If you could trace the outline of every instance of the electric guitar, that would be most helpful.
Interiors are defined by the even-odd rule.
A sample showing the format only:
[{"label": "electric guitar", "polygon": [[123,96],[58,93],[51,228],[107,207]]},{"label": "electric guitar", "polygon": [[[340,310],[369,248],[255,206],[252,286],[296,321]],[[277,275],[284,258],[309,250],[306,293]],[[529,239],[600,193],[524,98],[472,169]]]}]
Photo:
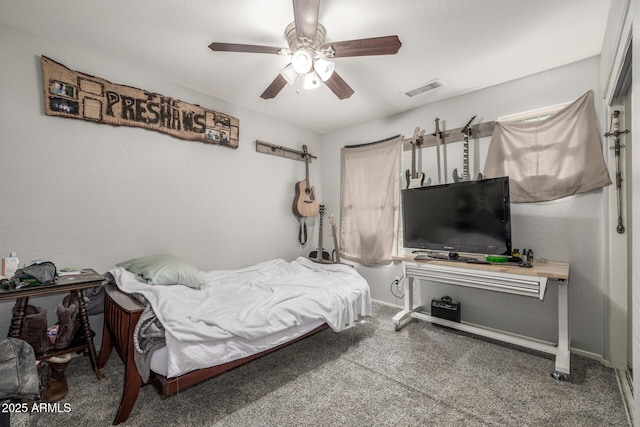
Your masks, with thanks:
[{"label": "electric guitar", "polygon": [[306,145],[303,145],[303,156],[305,161],[306,175],[305,179],[296,183],[295,188],[295,197],[293,203],[293,211],[296,216],[303,217],[312,217],[318,214],[319,210],[319,206],[315,194],[315,186],[311,186],[309,182],[309,156]]},{"label": "electric guitar", "polygon": [[309,258],[314,258],[319,260],[321,259],[331,261],[331,257],[328,252],[324,251],[323,244],[323,216],[325,212],[325,207],[321,204],[319,207],[319,230],[318,245],[317,250],[313,251],[309,254]]},{"label": "electric guitar", "polygon": [[[412,163],[411,170],[406,170],[405,174],[407,183],[407,189],[422,187],[424,184],[425,176],[425,172],[417,173],[416,168],[416,145],[420,143],[420,139],[418,135],[420,128],[416,126],[414,133],[411,144],[412,146]],[[430,185],[431,179],[429,179],[426,185]]]},{"label": "electric guitar", "polygon": [[[471,180],[470,176],[469,165],[469,136],[471,132],[471,124],[476,116],[473,116],[470,120],[461,131],[464,135],[463,162],[463,173],[460,177],[457,172],[457,167],[453,172],[453,177],[455,182],[467,181]],[[482,174],[478,173],[477,177],[475,179],[479,180],[483,178]]]},{"label": "electric guitar", "polygon": [[336,225],[333,213],[332,212],[329,216],[329,223],[331,224],[332,230],[332,234],[334,246],[334,249],[333,253],[334,255],[334,259],[336,263],[341,263],[340,258],[338,242],[337,238]]}]

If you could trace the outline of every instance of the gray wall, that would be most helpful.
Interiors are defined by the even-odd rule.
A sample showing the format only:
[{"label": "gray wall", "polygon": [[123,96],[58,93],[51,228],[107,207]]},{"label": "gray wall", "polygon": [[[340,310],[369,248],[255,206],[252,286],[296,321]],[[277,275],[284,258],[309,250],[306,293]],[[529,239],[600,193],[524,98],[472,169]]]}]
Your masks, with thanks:
[{"label": "gray wall", "polygon": [[[310,241],[305,249],[297,243],[297,222],[291,213],[294,185],[304,174],[304,163],[256,153],[253,141],[258,139],[298,148],[304,143],[320,158],[310,168],[320,197],[329,212],[339,213],[339,150],[344,145],[374,141],[400,133],[411,135],[416,126],[432,131],[435,117],[441,117],[445,128],[461,127],[474,114],[481,121],[576,99],[589,89],[599,91],[599,57],[427,106],[396,116],[388,117],[320,136],[188,89],[149,69],[133,69],[124,58],[98,56],[80,47],[62,45],[0,25],[0,47],[3,90],[0,117],[0,254],[16,251],[24,263],[34,259],[50,259],[60,266],[92,267],[104,272],[120,260],[149,253],[169,252],[186,257],[202,269],[239,267],[278,256],[289,259],[314,249],[316,233],[313,224],[309,231]],[[186,141],[144,130],[44,116],[39,56],[43,54],[74,69],[119,83],[146,89],[233,115],[240,119],[240,147],[236,150]],[[538,256],[571,263],[570,298],[570,322],[573,348],[603,356],[603,307],[604,301],[602,228],[603,194],[602,190],[553,202],[513,206],[513,246],[533,248]],[[462,300],[464,319],[548,340],[555,340],[556,317],[555,286],[551,287],[545,301],[458,288],[423,288],[423,302],[445,293]],[[389,292],[389,283],[402,272],[399,263],[377,268],[357,267],[370,283],[374,299],[401,305]],[[435,152],[424,149],[418,166],[435,180]],[[460,165],[462,143],[447,147],[448,173]],[[490,139],[472,142],[479,155],[472,169],[481,169]],[[59,296],[32,301],[49,309],[52,323]],[[8,328],[11,303],[0,304],[0,328]],[[325,247],[331,248],[330,227],[325,227]],[[403,168],[410,166],[410,153],[404,153]],[[101,319],[92,320],[99,334]],[[596,95],[596,108],[600,115],[600,101]]]},{"label": "gray wall", "polygon": [[[477,115],[477,123],[495,120],[500,117],[575,100],[589,90],[594,90],[596,110],[600,121],[601,107],[599,83],[599,56],[584,61],[433,104],[392,117],[388,117],[331,133],[322,136],[323,180],[325,203],[335,209],[339,206],[339,149],[345,145],[370,142],[399,133],[410,137],[418,126],[430,132],[434,132],[434,118],[439,117],[447,130],[463,126],[473,115]],[[515,248],[533,248],[536,256],[571,263],[569,288],[571,341],[572,347],[599,356],[603,356],[604,324],[603,310],[605,286],[603,276],[603,190],[596,191],[551,202],[512,205],[512,224],[513,244]],[[543,303],[534,299],[444,285],[421,286],[422,303],[428,305],[432,297],[438,297],[447,294],[461,301],[463,320],[522,334],[549,341],[556,341],[557,321],[557,287],[552,284]],[[390,293],[390,281],[402,274],[401,263],[396,263],[376,268],[358,266],[358,270],[369,280],[374,299],[392,304],[403,304]],[[482,171],[490,137],[470,142],[471,171]],[[437,178],[437,156],[434,148],[425,148],[419,154],[417,166],[436,182]],[[454,168],[461,168],[463,142],[447,144],[446,151],[449,182]],[[411,168],[411,152],[404,152],[403,169]],[[474,72],[471,63],[468,72]]]},{"label": "gray wall", "polygon": [[[106,58],[76,46],[62,45],[0,25],[0,74],[3,87],[0,105],[0,252],[3,257],[15,250],[23,263],[34,259],[51,260],[58,266],[91,267],[103,273],[123,259],[154,253],[172,253],[186,258],[202,269],[240,267],[277,257],[292,259],[313,249],[315,238],[304,248],[297,243],[298,223],[291,210],[295,183],[305,177],[304,163],[256,152],[254,140],[258,139],[298,149],[306,143],[311,153],[318,155],[319,137],[315,134],[198,93],[159,77],[155,70],[130,68],[126,58]],[[45,55],[73,69],[118,83],[152,91],[237,117],[240,121],[239,148],[235,150],[223,147],[176,139],[157,132],[125,127],[117,127],[44,115],[40,55]],[[55,323],[55,308],[64,295],[30,301],[48,309],[50,324]],[[0,308],[0,331],[8,329],[12,303],[1,303]],[[319,171],[323,164],[321,157],[311,165],[312,182],[321,195]],[[92,326],[100,334],[102,319],[96,318]]]}]

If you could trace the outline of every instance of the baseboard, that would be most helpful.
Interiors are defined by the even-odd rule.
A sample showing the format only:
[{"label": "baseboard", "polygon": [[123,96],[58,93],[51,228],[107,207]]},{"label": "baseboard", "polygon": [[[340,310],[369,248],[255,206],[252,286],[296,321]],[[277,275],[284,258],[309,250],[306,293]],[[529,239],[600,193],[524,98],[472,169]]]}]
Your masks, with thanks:
[{"label": "baseboard", "polygon": [[573,347],[571,347],[570,350],[571,353],[591,359],[595,360],[599,362],[605,366],[611,368],[610,362],[605,359],[601,355],[591,352]]},{"label": "baseboard", "polygon": [[633,426],[634,415],[633,412],[633,382],[628,370],[616,369],[615,370],[616,377],[622,398],[629,425]]},{"label": "baseboard", "polygon": [[405,307],[402,305],[395,304],[380,300],[372,299],[371,301],[378,304],[394,308],[401,310]]}]

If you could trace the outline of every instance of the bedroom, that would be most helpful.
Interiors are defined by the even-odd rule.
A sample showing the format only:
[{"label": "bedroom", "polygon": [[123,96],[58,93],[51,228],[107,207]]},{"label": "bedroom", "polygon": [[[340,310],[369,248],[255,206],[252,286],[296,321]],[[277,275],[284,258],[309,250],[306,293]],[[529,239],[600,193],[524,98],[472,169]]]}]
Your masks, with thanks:
[{"label": "bedroom", "polygon": [[[475,113],[484,121],[574,100],[589,90],[594,90],[601,132],[607,128],[609,114],[603,98],[610,85],[608,77],[620,67],[619,38],[636,15],[637,4],[614,0],[601,55],[572,61],[563,66],[421,106],[404,112],[326,132],[309,129],[303,119],[297,125],[221,99],[225,90],[214,81],[207,84],[222,93],[218,99],[192,88],[192,82],[175,80],[169,71],[157,71],[155,64],[140,64],[120,53],[118,47],[126,43],[126,33],[116,21],[110,24],[121,37],[118,44],[86,45],[78,35],[77,45],[15,27],[18,23],[4,21],[23,9],[4,3],[0,42],[3,93],[0,186],[0,254],[17,253],[23,263],[33,259],[50,259],[60,266],[90,267],[105,272],[121,260],[149,253],[168,252],[179,254],[201,268],[236,268],[278,257],[291,259],[315,249],[318,230],[312,222],[306,247],[297,242],[297,219],[290,213],[295,183],[304,176],[304,164],[255,152],[255,139],[297,148],[304,143],[317,158],[310,166],[310,177],[328,211],[339,214],[340,148],[346,145],[371,142],[400,133],[409,137],[417,125],[431,132],[434,117],[444,118],[451,127],[461,126]],[[612,324],[610,308],[621,304],[614,271],[628,269],[610,251],[610,246],[621,243],[605,217],[615,213],[615,192],[610,188],[552,203],[514,207],[514,247],[532,247],[538,255],[571,263],[572,273],[570,300],[572,347],[579,353],[625,368],[628,348],[640,340],[617,336],[620,324]],[[167,95],[240,118],[241,140],[237,150],[184,141],[141,129],[108,126],[44,116],[39,58],[43,54],[74,69],[119,83]],[[489,315],[480,308],[495,303],[491,295],[470,293],[466,299],[477,300],[478,309],[467,313],[477,322],[503,328],[509,324],[524,334],[550,340],[554,329],[555,310],[553,294],[541,304],[508,300],[511,309]],[[383,267],[357,267],[370,284],[373,299],[398,306],[403,304],[389,292],[389,284],[402,273],[399,263]],[[46,22],[52,11],[37,12],[33,3],[27,13],[32,25]],[[623,245],[636,245],[634,219],[629,217]],[[8,329],[11,303],[4,303],[0,312],[0,325]],[[536,318],[513,323],[511,310],[529,313]],[[55,314],[56,297],[37,302]],[[637,287],[637,271],[629,264],[627,281]],[[449,157],[452,171],[461,150],[459,144]],[[612,152],[605,150],[610,174],[614,171]],[[203,47],[202,55],[212,62],[214,53]],[[325,230],[325,247],[332,247],[328,226]],[[635,189],[634,174],[627,171],[627,182]],[[258,66],[259,58],[251,57],[247,69]],[[370,65],[364,61],[356,74],[364,74]],[[90,320],[96,330],[102,321],[98,315]],[[213,29],[203,36],[208,42],[215,41]],[[410,163],[410,155],[404,152],[403,169]],[[270,73],[259,86],[263,88],[272,78]],[[313,116],[308,122],[322,122],[322,116]],[[331,35],[332,23],[323,21]],[[341,62],[345,75],[348,60]],[[425,162],[434,156],[424,152]],[[434,170],[425,163],[427,174]]]}]

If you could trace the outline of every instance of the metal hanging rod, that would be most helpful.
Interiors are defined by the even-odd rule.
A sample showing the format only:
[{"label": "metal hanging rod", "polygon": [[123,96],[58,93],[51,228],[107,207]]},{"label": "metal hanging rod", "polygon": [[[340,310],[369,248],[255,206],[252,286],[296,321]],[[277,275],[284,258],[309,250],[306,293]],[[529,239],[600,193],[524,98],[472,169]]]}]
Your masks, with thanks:
[{"label": "metal hanging rod", "polygon": [[625,228],[623,224],[623,213],[622,198],[623,194],[622,189],[622,180],[623,182],[621,163],[621,149],[626,147],[621,142],[621,135],[627,134],[631,131],[627,129],[620,131],[620,111],[616,110],[612,113],[611,120],[610,131],[604,134],[605,137],[614,137],[614,146],[609,148],[614,151],[616,162],[616,192],[617,198],[618,220],[616,231],[620,234],[625,233]]},{"label": "metal hanging rod", "polygon": [[[256,140],[256,151],[261,153],[273,155],[290,159],[305,162],[305,153],[302,151],[289,148],[273,144],[258,140]],[[310,164],[312,160],[318,158],[308,153],[306,156]]]}]

